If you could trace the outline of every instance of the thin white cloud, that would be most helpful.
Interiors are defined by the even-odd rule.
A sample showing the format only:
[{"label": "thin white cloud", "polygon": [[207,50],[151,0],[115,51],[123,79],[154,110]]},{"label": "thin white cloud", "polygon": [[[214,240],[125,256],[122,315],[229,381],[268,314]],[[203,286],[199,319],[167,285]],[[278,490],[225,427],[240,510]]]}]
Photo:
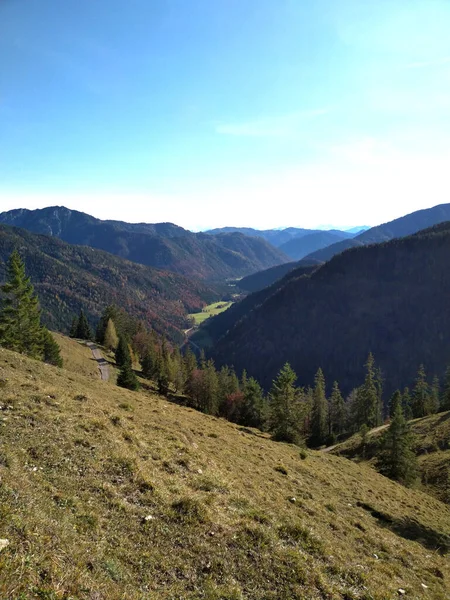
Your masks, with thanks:
[{"label": "thin white cloud", "polygon": [[223,135],[243,137],[288,137],[298,132],[304,123],[312,118],[318,117],[328,113],[329,109],[324,108],[299,111],[275,117],[269,117],[237,123],[224,123],[216,125],[216,132]]},{"label": "thin white cloud", "polygon": [[432,67],[442,66],[450,64],[450,56],[445,56],[447,57],[442,57],[437,59],[412,62],[405,65],[405,69],[418,69]]}]

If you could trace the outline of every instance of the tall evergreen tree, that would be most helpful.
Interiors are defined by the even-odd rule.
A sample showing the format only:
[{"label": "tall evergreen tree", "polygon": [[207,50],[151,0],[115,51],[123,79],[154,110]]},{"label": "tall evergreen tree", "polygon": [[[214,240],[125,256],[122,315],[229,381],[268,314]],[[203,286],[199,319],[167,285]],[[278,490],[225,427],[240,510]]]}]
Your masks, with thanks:
[{"label": "tall evergreen tree", "polygon": [[43,334],[40,321],[40,311],[37,297],[29,278],[25,272],[25,265],[16,249],[10,256],[7,267],[7,279],[5,284],[0,287],[3,295],[2,309],[0,313],[0,344],[9,349],[26,354],[34,358],[41,358],[43,351]]},{"label": "tall evergreen tree", "polygon": [[115,354],[115,360],[117,366],[121,367],[125,364],[129,364],[131,368],[131,357],[127,340],[122,336],[120,336],[118,345]]},{"label": "tall evergreen tree", "polygon": [[82,308],[79,315],[77,329],[76,333],[76,337],[83,340],[92,340],[92,332],[89,323]]},{"label": "tall evergreen tree", "polygon": [[78,327],[79,320],[77,316],[74,316],[72,322],[69,334],[69,337],[74,338],[76,338]]},{"label": "tall evergreen tree", "polygon": [[405,387],[402,396],[402,407],[405,419],[408,421],[412,419],[413,415],[411,403],[411,397],[410,392],[408,387]]},{"label": "tall evergreen tree", "polygon": [[270,412],[269,421],[269,426],[275,440],[288,442],[297,444],[301,442],[301,427],[298,394],[295,384],[297,377],[290,365],[287,362],[280,371],[273,383],[269,395],[270,403],[269,408]]},{"label": "tall evergreen tree", "polygon": [[253,378],[247,378],[246,374],[242,378],[242,384],[243,400],[240,417],[240,421],[243,425],[262,429],[264,427],[267,416],[267,409],[262,389],[258,382]]},{"label": "tall evergreen tree", "polygon": [[330,411],[331,433],[338,436],[345,432],[345,428],[346,412],[345,403],[340,391],[337,380],[333,384],[332,393],[330,399]]},{"label": "tall evergreen tree", "polygon": [[381,472],[388,477],[408,486],[412,485],[416,481],[418,470],[416,456],[412,449],[413,441],[409,427],[404,417],[401,405],[397,404],[395,408],[391,423],[384,435],[382,441],[382,449],[378,459],[378,465]]},{"label": "tall evergreen tree", "polygon": [[427,408],[429,405],[429,386],[426,380],[426,375],[423,363],[419,368],[414,389],[413,388],[412,401],[413,418],[417,418],[425,416],[427,413]]},{"label": "tall evergreen tree", "polygon": [[328,435],[328,406],[325,389],[325,379],[321,368],[319,368],[315,377],[315,383],[313,393],[313,402],[311,420],[311,436],[310,440],[311,444],[317,446],[325,443]]},{"label": "tall evergreen tree", "polygon": [[434,414],[439,412],[440,406],[440,384],[438,376],[434,376],[431,387],[427,409],[427,414]]},{"label": "tall evergreen tree", "polygon": [[370,352],[365,365],[366,369],[366,374],[364,384],[358,389],[357,398],[357,403],[356,407],[357,411],[357,427],[365,424],[370,428],[378,426],[382,422],[381,407],[381,380],[377,374],[373,355]]},{"label": "tall evergreen tree", "polygon": [[389,403],[389,417],[392,419],[393,416],[396,408],[399,403],[401,407],[402,405],[402,395],[400,391],[396,390],[391,397]]},{"label": "tall evergreen tree", "polygon": [[117,385],[124,388],[136,391],[140,388],[139,382],[131,366],[131,362],[124,362],[121,366],[118,376],[117,381]]},{"label": "tall evergreen tree", "polygon": [[43,361],[54,366],[63,367],[63,360],[60,353],[60,347],[51,334],[46,328],[42,328],[43,350]]}]

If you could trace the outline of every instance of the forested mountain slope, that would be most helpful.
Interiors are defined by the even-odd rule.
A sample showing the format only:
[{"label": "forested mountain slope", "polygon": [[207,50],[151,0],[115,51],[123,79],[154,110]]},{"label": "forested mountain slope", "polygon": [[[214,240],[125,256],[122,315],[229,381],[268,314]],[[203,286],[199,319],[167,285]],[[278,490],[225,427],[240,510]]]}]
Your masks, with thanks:
[{"label": "forested mountain slope", "polygon": [[342,241],[312,253],[306,257],[324,262],[347,249],[358,246],[387,241],[396,238],[404,237],[415,233],[419,231],[450,220],[450,204],[442,204],[429,209],[425,209],[413,212],[405,216],[367,230],[358,235],[352,239]]},{"label": "forested mountain slope", "polygon": [[237,233],[227,233],[218,235],[196,234],[170,223],[148,224],[133,224],[116,221],[103,221],[81,212],[70,210],[64,207],[51,207],[37,210],[18,209],[0,214],[0,222],[10,225],[21,227],[33,232],[57,237],[69,243],[89,246],[104,250],[137,263],[175,272],[198,279],[221,280],[240,277],[288,261],[287,256],[264,240],[257,237],[250,237]]},{"label": "forested mountain slope", "polygon": [[83,308],[92,324],[98,319],[106,305],[116,303],[126,309],[130,314],[143,320],[160,333],[166,332],[172,339],[182,339],[181,330],[188,326],[187,314],[201,309],[204,305],[219,299],[218,293],[200,282],[188,279],[180,275],[133,263],[103,251],[81,246],[70,245],[54,237],[33,234],[19,228],[0,225],[0,281],[4,281],[6,262],[13,249],[19,250],[38,295],[43,311],[44,322],[53,329],[69,331],[73,316]]},{"label": "forested mountain slope", "polygon": [[450,224],[446,223],[416,235],[382,244],[352,249],[335,257],[308,276],[296,277],[296,269],[286,279],[275,284],[276,292],[263,295],[260,303],[247,298],[248,310],[238,304],[234,310],[239,315],[234,323],[212,320],[206,327],[216,344],[211,354],[220,363],[234,364],[238,371],[245,369],[267,386],[285,361],[289,361],[298,375],[301,384],[311,384],[317,368],[322,367],[329,383],[337,379],[346,393],[363,380],[363,366],[369,351],[373,352],[386,380],[387,391],[410,384],[414,379],[419,364],[424,363],[427,374],[441,376],[450,361],[450,316],[448,300],[450,296],[450,271],[447,266],[450,253]]},{"label": "forested mountain slope", "polygon": [[303,236],[299,238],[296,237],[285,243],[280,246],[280,249],[293,259],[299,260],[308,255],[316,251],[336,243],[342,241],[344,236],[340,232],[336,233],[325,231],[320,231]]},{"label": "forested mountain slope", "polygon": [[2,396],[0,455],[0,597],[7,599],[91,599],[220,600],[285,600],[360,599],[383,600],[397,597],[401,588],[409,598],[447,600],[450,579],[448,530],[450,513],[447,506],[423,493],[405,488],[347,459],[310,451],[301,455],[296,446],[273,442],[256,430],[242,428],[177,405],[149,392],[136,393],[34,361],[0,348],[0,381]]}]

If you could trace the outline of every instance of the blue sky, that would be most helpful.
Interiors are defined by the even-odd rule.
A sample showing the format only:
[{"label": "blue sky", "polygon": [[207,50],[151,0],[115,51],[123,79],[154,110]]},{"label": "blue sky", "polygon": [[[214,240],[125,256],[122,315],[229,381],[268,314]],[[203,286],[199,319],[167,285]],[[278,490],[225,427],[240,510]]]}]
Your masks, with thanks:
[{"label": "blue sky", "polygon": [[449,0],[26,0],[0,0],[0,210],[61,204],[105,218],[152,222],[168,220],[192,229],[226,225],[243,225],[259,227],[378,224],[414,210],[450,201],[450,4]]}]

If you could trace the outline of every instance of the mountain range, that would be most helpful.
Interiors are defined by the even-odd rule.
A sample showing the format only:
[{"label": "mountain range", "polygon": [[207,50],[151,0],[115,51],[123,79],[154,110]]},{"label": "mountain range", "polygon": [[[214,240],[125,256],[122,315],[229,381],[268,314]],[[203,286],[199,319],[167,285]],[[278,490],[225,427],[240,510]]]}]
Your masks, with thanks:
[{"label": "mountain range", "polygon": [[251,295],[225,313],[206,323],[198,335],[199,340],[206,339],[211,346],[210,355],[220,364],[232,364],[240,371],[245,369],[267,386],[285,362],[289,361],[298,374],[300,383],[312,384],[316,370],[322,366],[329,383],[337,379],[346,393],[361,383],[364,375],[364,364],[369,352],[373,352],[386,380],[386,392],[412,383],[421,362],[429,374],[441,377],[450,361],[450,314],[448,310],[448,299],[450,295],[450,272],[447,265],[450,252],[450,223],[445,223],[411,236],[383,243],[357,247],[341,254],[309,273],[302,268],[295,269],[271,287]]},{"label": "mountain range", "polygon": [[55,237],[34,234],[15,227],[0,225],[0,282],[5,280],[6,260],[14,249],[19,250],[38,295],[43,311],[44,322],[54,330],[68,331],[74,316],[83,308],[93,326],[107,305],[115,303],[123,308],[131,315],[143,320],[158,332],[167,334],[170,339],[179,341],[183,339],[182,329],[189,327],[188,313],[200,311],[204,305],[219,299],[219,293],[198,280],[192,280],[177,274],[134,263],[97,249],[69,244]]},{"label": "mountain range", "polygon": [[259,237],[250,237],[238,232],[224,233],[217,235],[210,235],[203,233],[194,233],[170,223],[148,224],[134,224],[118,221],[103,221],[86,214],[63,207],[50,207],[45,209],[33,210],[19,209],[0,213],[0,223],[23,228],[32,232],[60,238],[68,243],[93,247],[100,249],[137,263],[171,271],[190,277],[212,281],[223,281],[228,278],[237,278],[288,261],[287,255]]}]

